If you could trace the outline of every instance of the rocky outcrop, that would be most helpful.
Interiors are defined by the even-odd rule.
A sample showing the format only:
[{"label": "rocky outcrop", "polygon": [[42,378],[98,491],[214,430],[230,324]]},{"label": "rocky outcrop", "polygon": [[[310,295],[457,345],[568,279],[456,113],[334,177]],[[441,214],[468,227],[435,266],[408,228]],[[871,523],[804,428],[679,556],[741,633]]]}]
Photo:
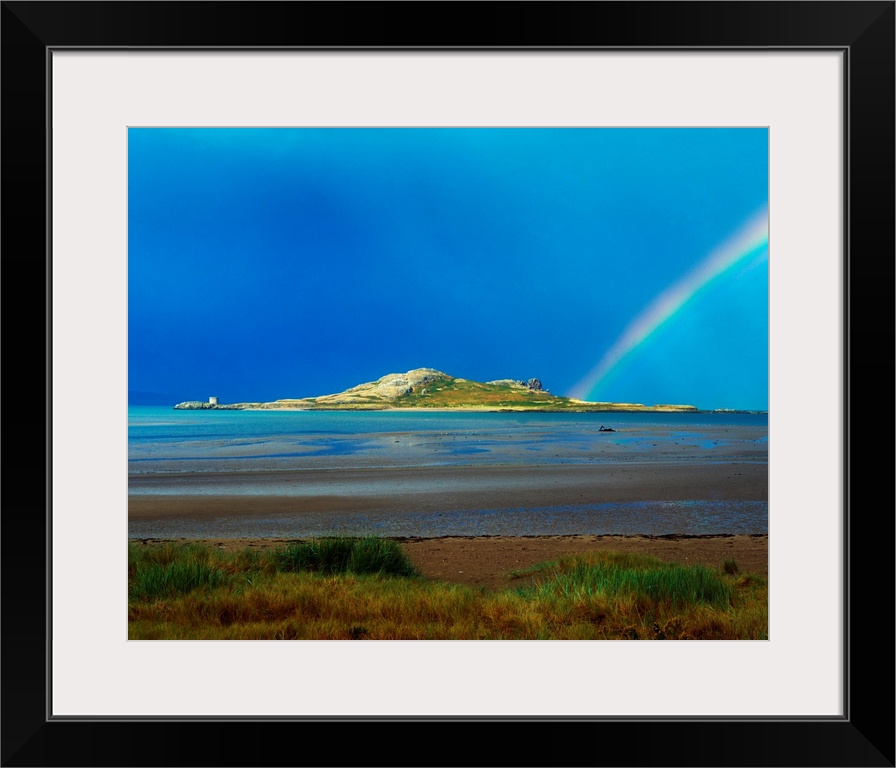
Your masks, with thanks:
[{"label": "rocky outcrop", "polygon": [[542,392],[548,392],[543,387],[542,382],[536,378],[531,378],[527,381],[507,379],[494,380],[485,382],[490,385],[495,385],[516,387],[533,391]]},{"label": "rocky outcrop", "polygon": [[173,409],[194,410],[242,410],[257,404],[248,404],[244,403],[236,404],[213,404],[206,401],[185,401],[175,405]]},{"label": "rocky outcrop", "polygon": [[454,378],[433,368],[419,368],[400,374],[388,374],[375,381],[358,385],[339,393],[312,398],[317,405],[369,405],[379,403],[386,405],[397,399],[411,394],[439,381],[450,381]]},{"label": "rocky outcrop", "polygon": [[365,391],[370,394],[388,399],[392,399],[410,394],[417,388],[433,383],[440,378],[445,379],[449,378],[446,374],[430,369],[421,368],[410,371],[404,374],[389,374],[372,383],[353,388],[347,391]]}]

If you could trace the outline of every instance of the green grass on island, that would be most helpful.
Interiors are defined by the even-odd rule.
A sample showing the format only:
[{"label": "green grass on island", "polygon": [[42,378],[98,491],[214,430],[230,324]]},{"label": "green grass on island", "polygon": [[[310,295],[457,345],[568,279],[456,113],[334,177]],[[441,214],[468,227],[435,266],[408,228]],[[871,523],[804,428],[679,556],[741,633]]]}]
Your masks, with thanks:
[{"label": "green grass on island", "polygon": [[128,545],[129,639],[154,639],[465,640],[558,639],[589,640],[768,639],[768,592],[764,576],[739,572],[736,562],[727,559],[716,567],[668,563],[652,557],[612,552],[599,552],[556,560],[511,574],[521,586],[497,591],[426,579],[419,574],[396,541],[371,537],[337,537],[292,542],[278,549],[228,552],[200,544]]},{"label": "green grass on island", "polygon": [[224,404],[190,401],[175,405],[175,409],[354,410],[434,409],[501,411],[506,410],[516,411],[627,412],[671,412],[696,411],[696,406],[666,404],[646,405],[638,403],[592,402],[550,394],[538,380],[519,381],[508,379],[480,382],[454,377],[431,368],[420,368],[401,374],[388,374],[375,381],[357,385],[339,393],[301,398],[289,398],[268,402]]}]

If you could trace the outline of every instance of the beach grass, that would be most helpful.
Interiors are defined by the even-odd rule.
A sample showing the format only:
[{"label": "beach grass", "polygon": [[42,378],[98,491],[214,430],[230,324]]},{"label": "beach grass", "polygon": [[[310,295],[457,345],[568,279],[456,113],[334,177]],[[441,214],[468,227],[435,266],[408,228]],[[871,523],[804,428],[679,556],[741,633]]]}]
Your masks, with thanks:
[{"label": "beach grass", "polygon": [[389,574],[401,576],[416,576],[417,572],[396,541],[374,537],[327,537],[290,543],[282,550],[275,550],[272,556],[280,570],[287,572],[309,571],[327,574],[343,573],[364,574]]},{"label": "beach grass", "polygon": [[768,592],[766,579],[756,574],[744,574],[721,563],[718,567],[669,563],[647,556],[609,552],[596,552],[552,561],[512,574],[525,583],[518,587],[495,591],[427,579],[418,574],[397,542],[373,537],[336,537],[293,542],[280,549],[225,552],[209,546],[167,544],[156,548],[129,542],[129,639],[381,639],[385,640],[460,639],[621,639],[625,640],[718,639],[768,639]]}]

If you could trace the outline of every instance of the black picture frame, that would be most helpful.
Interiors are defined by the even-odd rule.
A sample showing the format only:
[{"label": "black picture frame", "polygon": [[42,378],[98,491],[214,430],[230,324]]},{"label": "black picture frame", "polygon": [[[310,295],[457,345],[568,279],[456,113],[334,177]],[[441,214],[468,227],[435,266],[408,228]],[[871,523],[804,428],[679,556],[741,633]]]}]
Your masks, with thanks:
[{"label": "black picture frame", "polygon": [[[893,560],[892,456],[875,448],[881,428],[890,426],[893,399],[894,213],[894,2],[401,2],[72,2],[2,2],[2,235],[7,297],[6,350],[45,351],[26,371],[20,362],[6,377],[8,403],[33,403],[40,371],[46,372],[46,410],[42,425],[15,431],[7,457],[7,487],[20,491],[6,507],[2,541],[2,766],[273,765],[341,765],[894,766]],[[841,407],[845,418],[844,475],[845,648],[844,717],[835,718],[611,718],[566,720],[555,718],[355,718],[291,721],[252,719],[52,719],[48,717],[48,514],[52,494],[48,475],[52,371],[50,365],[48,187],[48,68],[51,50],[61,48],[259,47],[519,49],[547,48],[616,49],[693,48],[839,49],[844,52],[847,99],[844,128],[845,146],[844,401],[818,417],[835,421]],[[39,292],[23,324],[18,294],[29,289]],[[817,632],[836,631],[839,617],[819,616]],[[806,589],[812,589],[812,569],[826,566],[806,555]],[[24,492],[45,488],[46,504],[34,504]],[[25,330],[27,344],[13,342]]]}]

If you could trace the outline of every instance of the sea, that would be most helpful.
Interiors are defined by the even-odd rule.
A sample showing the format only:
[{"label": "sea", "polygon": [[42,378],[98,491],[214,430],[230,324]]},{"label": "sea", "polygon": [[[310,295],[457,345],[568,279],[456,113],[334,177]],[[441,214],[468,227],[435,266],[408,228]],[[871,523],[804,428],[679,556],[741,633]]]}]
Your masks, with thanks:
[{"label": "sea", "polygon": [[[689,461],[767,464],[768,456],[768,414],[739,412],[615,413],[336,411],[298,411],[176,410],[168,406],[131,406],[128,410],[128,453],[129,495],[245,496],[248,507],[257,495],[349,497],[391,482],[390,469],[420,470],[417,488],[414,471],[402,473],[403,486],[390,489],[410,501],[394,514],[382,509],[332,514],[329,521],[320,515],[247,516],[246,520],[129,520],[129,537],[183,537],[232,536],[299,537],[340,533],[401,536],[629,534],[674,535],[764,534],[768,529],[768,502],[755,499],[658,499],[622,504],[592,500],[581,504],[497,509],[469,502],[466,508],[439,509],[428,467],[476,467],[494,470],[495,480],[503,469],[532,467],[532,478],[542,477],[537,470],[559,465],[595,466],[606,465],[628,466],[668,460],[685,470]],[[465,489],[457,498],[476,498],[473,486]],[[414,506],[412,500],[426,497],[427,503]],[[479,470],[477,483],[490,475]]]}]

